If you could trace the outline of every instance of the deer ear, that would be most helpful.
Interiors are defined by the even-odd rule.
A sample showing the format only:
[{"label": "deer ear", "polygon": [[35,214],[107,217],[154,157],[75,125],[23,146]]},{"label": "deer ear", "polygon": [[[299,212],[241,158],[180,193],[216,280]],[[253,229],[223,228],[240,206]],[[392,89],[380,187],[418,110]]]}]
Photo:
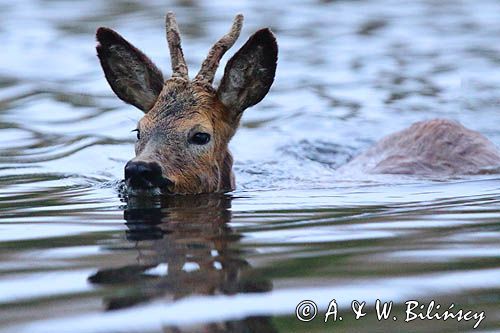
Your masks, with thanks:
[{"label": "deer ear", "polygon": [[249,39],[233,57],[227,63],[221,83],[218,89],[218,96],[223,104],[238,115],[247,108],[256,104],[262,100],[268,92],[274,80],[277,63],[278,47],[273,33],[268,29],[262,29],[253,34]]},{"label": "deer ear", "polygon": [[97,31],[96,36],[98,43],[96,48],[98,56],[106,78],[112,89],[119,98],[126,102],[135,106],[145,112],[149,111],[154,104],[163,87],[163,76],[161,72],[146,55],[127,41],[116,32],[108,28],[101,27]]}]

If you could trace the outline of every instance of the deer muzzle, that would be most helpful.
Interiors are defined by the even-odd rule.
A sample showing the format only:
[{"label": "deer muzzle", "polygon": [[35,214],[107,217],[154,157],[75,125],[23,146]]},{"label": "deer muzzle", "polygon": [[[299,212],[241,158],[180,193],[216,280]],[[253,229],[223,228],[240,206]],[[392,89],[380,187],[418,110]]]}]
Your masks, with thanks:
[{"label": "deer muzzle", "polygon": [[125,182],[128,189],[135,190],[148,190],[159,189],[167,192],[169,187],[173,186],[174,182],[162,176],[162,171],[160,165],[155,162],[136,161],[132,160],[127,163],[125,167]]}]

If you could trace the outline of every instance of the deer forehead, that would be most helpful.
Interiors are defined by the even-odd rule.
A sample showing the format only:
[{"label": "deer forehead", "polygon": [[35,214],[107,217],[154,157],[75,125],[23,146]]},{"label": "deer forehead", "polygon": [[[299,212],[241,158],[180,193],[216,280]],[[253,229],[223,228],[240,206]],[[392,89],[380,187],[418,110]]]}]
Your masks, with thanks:
[{"label": "deer forehead", "polygon": [[140,121],[140,126],[146,129],[156,127],[160,125],[166,129],[178,131],[188,131],[196,127],[200,129],[209,130],[213,129],[215,115],[221,112],[221,106],[214,91],[206,87],[202,87],[183,80],[174,80],[167,80],[154,106]]}]

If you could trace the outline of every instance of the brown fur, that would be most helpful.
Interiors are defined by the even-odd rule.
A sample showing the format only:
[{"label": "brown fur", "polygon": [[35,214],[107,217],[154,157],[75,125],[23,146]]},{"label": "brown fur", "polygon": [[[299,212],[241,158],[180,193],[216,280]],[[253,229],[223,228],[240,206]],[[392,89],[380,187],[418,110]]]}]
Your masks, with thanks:
[{"label": "brown fur", "polygon": [[[228,144],[236,129],[236,125],[230,113],[216,97],[213,89],[203,85],[193,84],[181,79],[172,78],[166,82],[163,90],[154,106],[140,121],[138,127],[142,136],[136,145],[136,160],[159,163],[162,168],[163,174],[175,184],[169,191],[176,193],[186,193],[219,192],[232,189],[224,187],[232,176],[232,170],[223,164],[228,153]],[[186,139],[193,128],[199,129],[211,135],[213,139],[210,143],[204,146],[191,146]]]},{"label": "brown fur", "polygon": [[115,93],[124,101],[133,105],[144,111],[150,109],[154,103],[163,86],[163,76],[161,72],[147,56],[124,39],[117,33],[110,29],[106,28],[99,28],[96,35],[99,42],[97,48],[97,52],[107,80]]},{"label": "brown fur", "polygon": [[[260,102],[268,92],[274,80],[278,51],[275,38],[268,28],[257,31],[232,58],[227,64],[222,82],[218,89],[213,88],[208,78],[212,78],[222,55],[235,41],[241,28],[242,16],[238,15],[229,34],[222,38],[210,52],[202,71],[193,81],[189,81],[183,59],[179,36],[175,20],[170,12],[167,17],[167,30],[174,70],[173,76],[162,84],[158,90],[158,80],[163,75],[145,55],[117,33],[107,28],[99,28],[97,34],[98,45],[97,50],[106,78],[117,96],[126,102],[135,105],[146,113],[137,126],[140,136],[135,148],[136,156],[131,162],[136,164],[159,165],[162,173],[161,177],[168,180],[170,185],[162,190],[172,193],[187,194],[228,191],[234,189],[234,176],[232,172],[232,158],[227,145],[237,129],[242,113],[245,109]],[[190,143],[190,137],[196,132],[209,134],[212,140],[203,145]]]},{"label": "brown fur", "polygon": [[500,153],[493,143],[479,133],[468,129],[457,122],[444,119],[435,119],[416,123],[408,128],[388,136],[381,140],[365,152],[352,160],[346,165],[342,167],[343,171],[351,172],[357,170],[368,173],[385,174],[430,175],[435,176],[442,175],[473,174],[488,172],[488,168],[500,166]]},{"label": "brown fur", "polygon": [[[236,131],[243,111],[261,101],[269,90],[274,80],[278,48],[273,34],[267,29],[258,30],[227,63],[220,86],[216,90],[211,84],[221,57],[237,38],[241,29],[242,16],[237,16],[229,33],[218,41],[209,54],[195,80],[189,81],[187,69],[180,44],[180,35],[172,13],[167,15],[167,37],[172,57],[173,77],[163,82],[163,74],[143,53],[110,28],[99,28],[97,32],[97,52],[107,80],[118,97],[144,111],[146,115],[139,121],[138,128],[141,137],[136,144],[136,155],[131,164],[155,165],[168,186],[165,190],[170,193],[189,194],[228,191],[234,189],[234,176],[232,172],[232,158],[227,146]],[[470,130],[453,121],[439,119],[417,123],[406,129],[384,138],[371,148],[344,166],[341,170],[353,171],[357,169],[369,173],[433,175],[469,174],[483,172],[487,167],[500,166],[500,153],[493,144],[480,134]],[[206,144],[190,144],[190,137],[197,132],[209,134],[212,139]]]}]

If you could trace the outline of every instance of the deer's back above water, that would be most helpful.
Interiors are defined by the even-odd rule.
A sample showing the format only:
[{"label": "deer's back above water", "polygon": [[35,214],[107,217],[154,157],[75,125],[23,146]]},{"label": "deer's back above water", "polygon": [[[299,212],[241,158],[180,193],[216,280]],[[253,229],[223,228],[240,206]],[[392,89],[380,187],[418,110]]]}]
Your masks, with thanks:
[{"label": "deer's back above water", "polygon": [[436,119],[415,123],[411,126],[401,131],[397,132],[382,139],[366,151],[352,160],[340,169],[345,173],[355,170],[367,173],[421,175],[437,176],[442,175],[476,174],[489,171],[488,169],[500,166],[500,152],[493,143],[481,134],[466,128],[457,122],[444,119]]},{"label": "deer's back above water", "polygon": [[[118,97],[142,110],[145,114],[137,125],[138,139],[136,146],[136,156],[125,166],[125,180],[130,193],[164,193],[189,194],[230,191],[235,188],[232,170],[233,161],[227,145],[235,133],[244,110],[260,102],[268,92],[273,82],[276,69],[278,47],[274,36],[267,28],[257,31],[228,62],[220,85],[216,89],[212,86],[216,70],[223,55],[235,42],[240,33],[243,17],[237,15],[229,33],[221,38],[211,49],[199,72],[193,80],[189,79],[188,70],[180,44],[180,34],[173,14],[169,13],[166,20],[167,36],[172,62],[172,77],[164,80],[162,72],[140,51],[111,29],[101,27],[97,33],[98,44],[97,51],[107,80]],[[455,121],[437,119],[417,123],[406,129],[386,137],[341,168],[341,174],[398,174],[440,176],[444,175],[475,174],[488,171],[500,165],[500,151],[480,133],[467,129]]]}]

